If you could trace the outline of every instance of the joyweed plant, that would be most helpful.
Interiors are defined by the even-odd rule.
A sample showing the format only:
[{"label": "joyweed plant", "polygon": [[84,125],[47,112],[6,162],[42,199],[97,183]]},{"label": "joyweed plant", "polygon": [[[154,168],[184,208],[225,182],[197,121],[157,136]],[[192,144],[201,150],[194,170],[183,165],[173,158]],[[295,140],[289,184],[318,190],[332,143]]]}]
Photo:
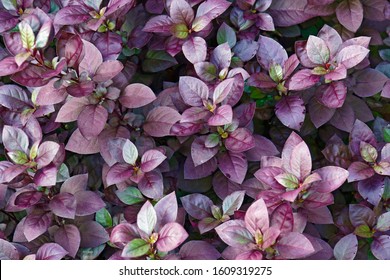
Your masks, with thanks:
[{"label": "joyweed plant", "polygon": [[251,259],[390,259],[390,3],[384,0],[111,0],[0,0],[0,259]]}]

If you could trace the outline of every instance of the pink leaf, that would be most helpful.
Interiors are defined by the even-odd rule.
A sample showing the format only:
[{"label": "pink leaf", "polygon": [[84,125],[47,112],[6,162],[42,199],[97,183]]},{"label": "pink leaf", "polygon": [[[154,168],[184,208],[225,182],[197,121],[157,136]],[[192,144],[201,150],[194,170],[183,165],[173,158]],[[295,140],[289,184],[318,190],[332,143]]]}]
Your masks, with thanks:
[{"label": "pink leaf", "polygon": [[45,244],[41,246],[38,250],[36,254],[36,259],[39,260],[59,260],[63,258],[64,256],[68,254],[68,252],[63,248],[59,245],[55,243],[45,243]]},{"label": "pink leaf", "polygon": [[330,57],[330,52],[324,40],[318,37],[311,35],[310,35],[308,39],[306,47],[307,51],[308,58],[314,63],[320,65],[324,65],[329,61]]},{"label": "pink leaf", "polygon": [[[199,37],[192,37],[184,43],[182,47],[182,50],[184,55],[187,59],[189,61],[193,64],[195,64],[199,62],[202,62],[206,60],[207,51],[207,47],[206,42],[203,38]],[[176,2],[175,0],[174,3]]]},{"label": "pink leaf", "polygon": [[347,88],[344,83],[344,82],[339,81],[337,82],[333,82],[328,85],[324,86],[320,86],[317,90],[318,95],[318,101],[328,108],[338,108],[342,107],[346,98],[347,94]]},{"label": "pink leaf", "polygon": [[150,136],[157,137],[161,137],[166,136],[171,134],[170,130],[175,123],[180,120],[181,116],[177,111],[169,107],[162,106],[155,108],[149,113],[144,124],[143,128]]},{"label": "pink leaf", "polygon": [[255,235],[256,231],[259,230],[263,233],[269,228],[269,220],[267,207],[263,199],[258,199],[258,200],[252,203],[246,212],[245,217],[245,225],[252,235]]},{"label": "pink leaf", "polygon": [[138,185],[139,190],[147,197],[154,199],[159,199],[164,196],[163,195],[164,188],[163,183],[163,178],[160,171],[152,170],[152,171],[145,173],[139,182]]},{"label": "pink leaf", "polygon": [[211,126],[222,126],[231,123],[233,118],[233,113],[232,109],[230,105],[223,105],[219,107],[218,107],[214,113],[214,115],[209,118],[208,123]]},{"label": "pink leaf", "polygon": [[312,70],[308,69],[304,69],[295,73],[291,78],[288,84],[288,89],[291,90],[302,90],[307,89],[311,87],[320,81],[320,76],[312,74]]},{"label": "pink leaf", "polygon": [[68,251],[68,255],[74,258],[76,255],[79,248],[81,239],[79,230],[78,229],[75,225],[69,224],[65,224],[64,226],[59,228],[54,235],[54,239],[57,244],[61,245],[64,249]]},{"label": "pink leaf", "polygon": [[337,18],[341,24],[349,30],[353,32],[356,32],[360,26],[363,20],[363,7],[360,1],[358,0],[346,0],[341,2],[339,2],[341,3],[337,6],[336,11]]},{"label": "pink leaf", "polygon": [[349,173],[348,171],[340,167],[332,166],[326,166],[316,170],[315,172],[319,174],[321,178],[321,181],[317,182],[314,183],[313,188],[314,189],[319,192],[324,193],[331,192],[340,187],[345,181],[348,177]]},{"label": "pink leaf", "polygon": [[255,146],[255,139],[252,134],[250,130],[246,128],[239,128],[229,134],[229,136],[225,141],[225,148],[232,152],[242,152],[247,151],[251,149]]},{"label": "pink leaf", "polygon": [[98,139],[97,137],[95,138],[87,139],[81,134],[79,129],[76,129],[71,136],[65,148],[67,150],[75,153],[82,154],[94,154],[99,152],[100,150]]},{"label": "pink leaf", "polygon": [[247,170],[248,164],[246,159],[244,155],[240,153],[226,152],[224,153],[219,155],[218,158],[219,165],[218,166],[222,173],[230,180],[236,183],[240,184],[244,181]]},{"label": "pink leaf", "polygon": [[86,105],[78,117],[77,121],[79,129],[81,133],[86,139],[90,139],[98,136],[103,130],[106,124],[108,117],[108,113],[106,109],[101,105]]},{"label": "pink leaf", "polygon": [[353,234],[349,234],[340,239],[337,243],[334,248],[334,255],[336,259],[341,260],[352,260],[355,258],[358,248],[358,244],[357,237]]},{"label": "pink leaf", "polygon": [[282,257],[288,259],[295,259],[302,258],[306,257],[315,252],[314,248],[310,241],[304,235],[297,232],[291,232],[282,236],[277,243],[276,247],[281,256]]},{"label": "pink leaf", "polygon": [[339,52],[336,58],[337,62],[340,64],[342,64],[348,69],[352,68],[359,64],[368,54],[370,50],[366,48],[359,45],[352,45],[344,48]]},{"label": "pink leaf", "polygon": [[186,240],[188,236],[188,234],[185,230],[180,224],[173,222],[172,223],[168,223],[163,226],[159,232],[159,235],[158,240],[156,244],[158,250],[164,252],[168,252],[175,249],[176,248]]},{"label": "pink leaf", "polygon": [[361,162],[354,162],[349,166],[348,170],[349,174],[348,178],[348,182],[360,181],[368,178],[372,177],[375,173],[372,167],[371,168],[368,164]]},{"label": "pink leaf", "polygon": [[92,79],[96,82],[104,82],[110,80],[116,76],[121,72],[123,68],[123,64],[120,61],[114,60],[110,61],[106,61],[101,64],[97,69],[95,74]]},{"label": "pink leaf", "polygon": [[149,201],[146,201],[145,203],[140,210],[137,216],[137,225],[139,229],[149,236],[151,235],[157,223],[157,215],[155,210],[152,205]]},{"label": "pink leaf", "polygon": [[199,79],[188,76],[182,76],[179,80],[179,88],[180,94],[184,102],[188,105],[196,107],[203,106],[203,100],[207,100],[209,95],[209,91],[207,85]]},{"label": "pink leaf", "polygon": [[302,125],[305,118],[305,113],[306,111],[303,100],[298,96],[286,96],[281,99],[275,106],[275,111],[276,115],[281,122],[288,127],[299,131]]},{"label": "pink leaf", "polygon": [[71,219],[75,219],[76,209],[76,199],[73,194],[67,193],[68,192],[64,192],[54,196],[52,200],[49,203],[49,207],[54,214],[60,217]]},{"label": "pink leaf", "polygon": [[131,109],[133,108],[137,108],[142,107],[153,102],[156,98],[155,94],[153,92],[149,87],[142,84],[136,83],[127,86],[124,90],[122,95],[119,99],[119,102],[124,106]]},{"label": "pink leaf", "polygon": [[167,157],[160,151],[156,149],[152,149],[147,151],[142,155],[141,162],[141,170],[144,172],[149,172],[153,170],[161,164]]}]

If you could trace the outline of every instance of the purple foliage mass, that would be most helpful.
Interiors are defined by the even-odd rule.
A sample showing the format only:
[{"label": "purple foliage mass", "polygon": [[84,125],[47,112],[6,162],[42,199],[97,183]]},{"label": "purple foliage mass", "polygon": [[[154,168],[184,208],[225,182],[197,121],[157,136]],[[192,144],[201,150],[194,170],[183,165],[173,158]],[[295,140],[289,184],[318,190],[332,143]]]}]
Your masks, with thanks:
[{"label": "purple foliage mass", "polygon": [[390,3],[386,0],[145,0],[0,0],[0,259],[27,259],[48,260],[71,259],[149,259],[189,260],[242,259],[250,260],[273,259],[390,259]]}]

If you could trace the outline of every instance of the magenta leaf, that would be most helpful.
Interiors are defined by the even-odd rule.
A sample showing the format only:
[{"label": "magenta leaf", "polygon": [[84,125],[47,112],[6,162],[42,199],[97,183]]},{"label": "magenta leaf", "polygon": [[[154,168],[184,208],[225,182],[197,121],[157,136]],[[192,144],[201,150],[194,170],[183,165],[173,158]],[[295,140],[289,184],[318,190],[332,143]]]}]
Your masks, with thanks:
[{"label": "magenta leaf", "polygon": [[359,0],[346,0],[341,2],[339,2],[341,3],[337,6],[336,11],[337,18],[341,24],[349,30],[353,32],[356,32],[360,26],[363,20],[363,6]]},{"label": "magenta leaf", "polygon": [[58,229],[54,235],[54,239],[56,243],[60,245],[67,251],[68,251],[68,255],[72,257],[75,257],[79,248],[81,239],[79,230],[78,229],[75,225],[70,224],[66,224],[64,225]]},{"label": "magenta leaf", "polygon": [[259,43],[259,47],[257,53],[257,59],[261,66],[268,70],[272,64],[276,64],[283,65],[288,58],[287,52],[286,51],[279,43],[272,39],[267,37],[263,36],[260,35],[258,42]]},{"label": "magenta leaf", "polygon": [[342,238],[338,241],[334,248],[334,255],[336,259],[341,260],[352,260],[355,258],[358,248],[358,244],[357,237],[353,234],[348,234]]},{"label": "magenta leaf", "polygon": [[180,224],[173,222],[172,223],[168,223],[166,224],[160,229],[158,239],[156,245],[157,245],[157,249],[162,252],[167,252],[175,249],[176,248],[187,239],[188,235],[188,234],[185,230]]},{"label": "magenta leaf", "polygon": [[46,243],[39,248],[36,254],[36,259],[39,260],[59,260],[63,258],[64,256],[68,254],[68,253],[64,248],[59,245],[55,243]]},{"label": "magenta leaf", "polygon": [[29,242],[40,236],[44,233],[46,232],[50,225],[52,220],[52,216],[51,212],[46,212],[39,210],[38,210],[29,214],[26,218],[23,225],[23,231],[24,235]]},{"label": "magenta leaf", "polygon": [[371,250],[373,254],[377,259],[382,260],[389,260],[390,258],[389,250],[390,248],[390,236],[388,235],[383,235],[376,238],[374,238],[374,240],[371,245]]},{"label": "magenta leaf", "polygon": [[283,258],[290,259],[295,259],[302,258],[306,257],[315,252],[314,248],[310,241],[303,234],[296,232],[291,232],[282,236],[277,243],[276,247],[278,251]]},{"label": "magenta leaf", "polygon": [[122,95],[119,99],[120,103],[127,108],[137,108],[142,107],[152,102],[156,99],[156,97],[152,90],[148,87],[142,84],[136,83],[135,84],[131,84],[126,87]]},{"label": "magenta leaf", "polygon": [[253,137],[251,132],[246,128],[239,128],[229,134],[229,136],[225,141],[225,148],[232,152],[238,152],[236,153],[247,151],[255,147],[255,138]]},{"label": "magenta leaf", "polygon": [[88,139],[98,136],[103,130],[107,120],[108,116],[108,112],[103,106],[99,105],[95,106],[96,105],[88,105],[83,109],[78,117],[77,123],[80,131],[83,136]]},{"label": "magenta leaf", "polygon": [[76,209],[76,199],[73,194],[72,194],[65,192],[63,193],[58,194],[49,202],[49,206],[52,212],[56,215],[60,217],[71,219],[75,219]]},{"label": "magenta leaf", "polygon": [[272,227],[276,227],[280,230],[280,234],[285,234],[290,232],[293,231],[294,220],[293,216],[293,212],[290,204],[286,203],[283,203],[274,210],[271,216],[271,218],[270,223]]},{"label": "magenta leaf", "polygon": [[180,120],[181,116],[177,111],[169,107],[162,106],[155,108],[149,112],[143,127],[146,132],[151,136],[156,137],[161,137],[166,136],[171,134],[170,130],[174,124]]},{"label": "magenta leaf", "polygon": [[182,245],[179,252],[180,255],[182,260],[216,260],[220,258],[221,254],[215,248],[215,247],[205,241],[199,240],[191,240]]},{"label": "magenta leaf", "polygon": [[316,170],[315,172],[318,173],[321,178],[322,179],[318,182],[314,182],[314,187],[316,191],[325,193],[330,192],[338,188],[345,182],[349,175],[348,171],[340,167],[332,166],[326,166]]},{"label": "magenta leaf", "polygon": [[316,75],[314,75],[310,69],[304,69],[295,73],[291,78],[288,84],[288,89],[291,90],[302,90],[307,89],[311,87],[320,81],[320,76]]},{"label": "magenta leaf", "polygon": [[252,235],[255,235],[256,231],[259,230],[264,233],[269,227],[269,222],[268,211],[265,203],[263,199],[258,199],[258,200],[251,204],[251,205],[246,212],[245,217],[245,225]]},{"label": "magenta leaf", "polygon": [[54,186],[56,183],[57,169],[57,167],[52,163],[43,168],[38,170],[35,174],[34,179],[34,183],[39,186],[47,187]]},{"label": "magenta leaf", "polygon": [[163,185],[163,178],[161,172],[154,170],[144,174],[141,180],[139,181],[138,186],[139,190],[147,197],[155,199],[160,199],[163,195],[164,186]]},{"label": "magenta leaf", "polygon": [[218,166],[222,173],[230,180],[236,183],[240,184],[244,181],[247,170],[248,163],[244,155],[240,153],[226,152],[221,154],[218,157],[219,164]]},{"label": "magenta leaf", "polygon": [[240,247],[247,244],[254,243],[254,239],[250,231],[246,228],[246,224],[241,220],[231,220],[222,224],[215,229],[218,235],[222,240],[224,242],[230,246],[235,247]]},{"label": "magenta leaf", "polygon": [[82,223],[79,227],[80,235],[81,238],[80,245],[81,248],[93,248],[105,243],[109,240],[109,236],[106,230],[98,223],[94,221],[87,221]]},{"label": "magenta leaf", "polygon": [[299,131],[302,125],[305,118],[305,113],[306,111],[303,100],[298,96],[288,96],[283,98],[277,103],[275,107],[275,111],[276,115],[281,122],[288,127]]},{"label": "magenta leaf", "polygon": [[[183,53],[188,60],[193,64],[195,64],[199,62],[202,62],[206,60],[207,50],[207,46],[206,42],[203,38],[199,37],[192,37],[184,43],[182,47]],[[190,10],[192,11],[191,7]],[[174,3],[176,2],[175,0]]]},{"label": "magenta leaf", "polygon": [[201,220],[207,217],[211,216],[211,207],[213,203],[207,196],[200,194],[191,194],[180,198],[186,212],[193,217],[199,220]]},{"label": "magenta leaf", "polygon": [[156,149],[152,149],[147,151],[142,155],[141,162],[141,170],[144,172],[149,172],[153,170],[159,166],[167,157],[160,151]]},{"label": "magenta leaf", "polygon": [[325,106],[329,108],[338,108],[342,107],[346,98],[347,94],[347,88],[343,82],[337,81],[339,82],[333,82],[326,86],[318,87],[317,93],[318,92],[319,93],[318,100],[321,103]]},{"label": "magenta leaf", "polygon": [[221,126],[232,123],[233,117],[233,113],[232,109],[230,105],[223,105],[219,107],[218,107],[214,113],[214,115],[209,118],[208,123],[211,126]]}]

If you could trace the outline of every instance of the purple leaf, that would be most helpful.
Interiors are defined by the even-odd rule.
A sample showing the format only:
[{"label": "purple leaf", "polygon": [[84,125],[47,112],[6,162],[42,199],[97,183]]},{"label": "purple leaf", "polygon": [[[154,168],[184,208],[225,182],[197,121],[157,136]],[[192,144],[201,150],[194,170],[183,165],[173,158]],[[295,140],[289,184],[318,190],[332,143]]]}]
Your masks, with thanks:
[{"label": "purple leaf", "polygon": [[370,51],[368,49],[362,46],[358,45],[352,45],[344,48],[339,52],[336,58],[337,62],[340,64],[342,64],[348,69],[352,68],[359,64],[367,55]]},{"label": "purple leaf", "polygon": [[215,65],[209,62],[199,62],[194,65],[195,73],[204,81],[209,82],[213,80],[217,77],[217,69]]},{"label": "purple leaf", "polygon": [[286,234],[292,231],[293,231],[294,220],[293,216],[293,212],[291,207],[289,203],[283,203],[274,210],[271,216],[271,220],[270,223],[272,227],[276,227],[280,230],[280,234]]},{"label": "purple leaf", "polygon": [[74,258],[76,255],[79,248],[81,239],[79,230],[78,229],[75,225],[70,224],[66,224],[64,225],[58,229],[54,235],[54,239],[57,244],[61,245],[64,249],[68,251],[68,255]]},{"label": "purple leaf", "polygon": [[3,128],[2,137],[2,141],[4,146],[7,151],[21,151],[27,153],[28,153],[29,140],[27,135],[24,131],[19,128],[14,127],[6,125]]},{"label": "purple leaf", "polygon": [[275,111],[276,115],[281,122],[288,127],[299,131],[302,125],[305,118],[305,113],[306,111],[303,100],[298,96],[286,96],[281,99],[275,106]]},{"label": "purple leaf", "polygon": [[372,227],[375,225],[376,219],[375,213],[368,207],[360,204],[352,204],[350,205],[349,206],[349,219],[351,223],[354,227],[357,227],[361,225],[366,225],[370,227]]},{"label": "purple leaf", "polygon": [[139,236],[138,230],[135,224],[123,223],[122,223],[118,225],[114,227],[114,228],[111,232],[110,238],[110,242],[122,249],[132,240],[138,238]]},{"label": "purple leaf", "polygon": [[348,182],[360,181],[371,177],[375,174],[375,172],[372,167],[371,168],[368,164],[361,162],[354,162],[349,166],[348,170],[349,174],[348,178]]},{"label": "purple leaf", "polygon": [[139,181],[138,186],[139,190],[147,197],[154,199],[160,199],[163,195],[164,188],[163,183],[163,178],[161,172],[154,170],[144,174],[141,180]]},{"label": "purple leaf", "polygon": [[249,244],[254,242],[254,239],[250,231],[246,228],[246,224],[241,220],[231,220],[222,224],[215,229],[218,235],[222,240],[224,242],[230,246],[235,247],[241,247],[244,245]]},{"label": "purple leaf", "polygon": [[86,71],[89,75],[90,76],[94,76],[94,75],[99,67],[103,62],[103,59],[101,54],[99,50],[91,43],[87,41],[83,40],[83,43],[85,54],[79,65],[79,71],[80,73],[84,71]]},{"label": "purple leaf", "polygon": [[199,106],[203,106],[203,100],[207,100],[209,95],[209,91],[207,85],[199,79],[188,76],[182,76],[179,80],[179,88],[180,94],[184,102],[188,105],[196,107]]},{"label": "purple leaf", "polygon": [[200,194],[191,194],[180,198],[184,208],[188,214],[196,219],[201,220],[207,217],[211,216],[211,207],[213,203],[207,196]]},{"label": "purple leaf", "polygon": [[160,151],[156,149],[152,149],[147,151],[142,155],[141,162],[141,170],[144,172],[149,172],[153,170],[159,166],[167,157]]},{"label": "purple leaf", "polygon": [[219,16],[228,9],[228,8],[231,4],[230,2],[223,0],[209,0],[199,5],[195,18],[195,19],[192,24],[192,30],[198,32],[204,29],[211,21]]},{"label": "purple leaf", "polygon": [[144,232],[147,236],[151,235],[157,223],[157,215],[155,210],[152,205],[149,201],[146,201],[145,203],[140,210],[137,216],[137,225],[140,230]]},{"label": "purple leaf", "polygon": [[370,144],[376,148],[377,144],[374,133],[371,130],[366,124],[359,120],[356,120],[353,126],[353,128],[350,134],[350,141],[349,146],[354,155],[360,155],[360,143],[363,142]]},{"label": "purple leaf", "polygon": [[347,92],[347,88],[344,83],[344,82],[339,81],[337,82],[333,82],[326,86],[322,86],[318,87],[317,92],[318,94],[319,92],[318,101],[323,105],[329,108],[338,108],[342,107],[346,98]]},{"label": "purple leaf", "polygon": [[210,57],[210,62],[214,64],[220,72],[221,71],[225,69],[228,69],[231,63],[231,56],[232,56],[230,48],[227,42],[222,44],[217,46],[213,51]]},{"label": "purple leaf", "polygon": [[307,51],[307,55],[310,60],[315,64],[324,65],[329,61],[330,57],[330,52],[324,40],[318,37],[311,35],[310,35],[308,39],[306,47]]},{"label": "purple leaf", "polygon": [[349,132],[351,131],[353,126],[353,122],[355,121],[355,115],[353,109],[351,105],[345,102],[344,105],[336,110],[332,118],[329,122],[330,124],[339,129],[343,131]]},{"label": "purple leaf", "polygon": [[176,248],[187,239],[188,235],[188,234],[185,230],[180,224],[174,222],[172,223],[168,223],[163,226],[159,232],[158,240],[156,244],[158,250],[162,252],[168,252],[175,249]]},{"label": "purple leaf", "polygon": [[216,250],[214,246],[210,244],[205,241],[199,240],[192,240],[187,242],[181,246],[179,253],[181,257],[182,260],[216,260],[220,258],[221,254]]},{"label": "purple leaf", "polygon": [[380,201],[382,197],[384,190],[384,181],[383,177],[377,175],[358,182],[358,190],[360,195],[370,203],[376,206]]},{"label": "purple leaf", "polygon": [[349,30],[353,32],[356,32],[359,28],[363,20],[363,6],[359,0],[346,0],[341,2],[339,2],[341,3],[337,6],[336,11],[337,18],[341,24]]},{"label": "purple leaf", "polygon": [[288,259],[295,259],[302,258],[306,257],[315,252],[314,248],[310,241],[303,234],[296,232],[291,232],[282,236],[277,243],[276,247],[281,256],[282,257]]},{"label": "purple leaf", "polygon": [[197,166],[205,163],[215,156],[218,152],[218,150],[219,150],[217,146],[209,148],[205,146],[206,137],[197,137],[193,142],[191,146],[191,156],[195,166]]},{"label": "purple leaf", "polygon": [[246,212],[245,217],[245,225],[252,235],[255,235],[256,231],[259,230],[263,233],[269,228],[269,220],[267,207],[263,199],[259,199],[252,203]]},{"label": "purple leaf", "polygon": [[225,141],[225,145],[226,149],[232,152],[236,152],[238,153],[242,152],[247,151],[255,147],[255,139],[252,135],[251,131],[248,130],[250,129],[244,128],[239,128],[229,134],[229,136]]},{"label": "purple leaf", "polygon": [[183,0],[179,0],[175,1],[172,1],[170,6],[169,13],[172,19],[175,23],[184,23],[187,27],[191,24],[194,19],[194,13],[191,7],[187,1]]},{"label": "purple leaf", "polygon": [[[15,199],[14,204],[16,206],[22,207],[24,208],[28,208],[38,203],[42,197],[42,192],[40,192],[33,190],[30,191],[26,190],[27,191],[20,192],[16,192],[15,195],[18,194]],[[11,201],[11,200],[12,199],[8,200]]]},{"label": "purple leaf", "polygon": [[111,60],[116,60],[122,51],[122,37],[116,33],[112,32],[103,32],[105,33],[100,33],[96,34],[95,32],[96,38],[93,42],[96,47],[98,48],[102,55],[104,61]]},{"label": "purple leaf", "polygon": [[184,179],[191,179],[189,180],[196,179],[200,179],[211,175],[217,168],[217,159],[214,157],[208,161],[200,165],[195,166],[194,161],[193,163],[192,157],[187,157],[187,158],[184,164]]},{"label": "purple leaf", "polygon": [[267,70],[269,70],[271,65],[274,64],[278,64],[282,66],[288,58],[287,52],[286,51],[279,43],[272,39],[264,36],[260,35],[258,42],[259,43],[259,47],[257,53],[257,59],[260,65]]},{"label": "purple leaf", "polygon": [[86,139],[90,139],[99,135],[103,130],[107,121],[108,117],[108,113],[106,109],[101,105],[86,105],[78,117],[77,122],[80,132]]},{"label": "purple leaf", "polygon": [[348,171],[340,167],[332,166],[326,166],[316,170],[315,172],[318,173],[321,178],[321,181],[317,182],[315,182],[313,188],[317,191],[322,193],[326,193],[331,192],[340,187],[345,181],[348,177],[349,174]]},{"label": "purple leaf", "polygon": [[29,214],[26,218],[23,225],[23,232],[28,242],[29,242],[40,236],[47,231],[52,221],[52,213],[50,212],[46,212],[38,210]]},{"label": "purple leaf", "polygon": [[213,96],[213,102],[214,104],[218,104],[225,100],[226,97],[230,94],[234,81],[234,79],[227,79],[218,84],[214,91]]},{"label": "purple leaf", "polygon": [[151,111],[149,113],[144,124],[143,128],[150,136],[157,137],[161,137],[166,136],[171,134],[170,130],[174,124],[180,120],[181,116],[177,111],[169,107],[163,106],[155,108]]},{"label": "purple leaf", "polygon": [[83,110],[85,106],[89,104],[89,102],[87,98],[71,98],[62,106],[58,113],[56,118],[56,122],[58,122],[63,123],[76,121],[79,115]]},{"label": "purple leaf", "polygon": [[233,117],[233,113],[232,109],[230,105],[223,105],[219,107],[218,107],[214,113],[214,115],[210,117],[208,121],[208,125],[213,126],[221,126],[232,123]]},{"label": "purple leaf", "polygon": [[377,259],[382,260],[389,260],[390,258],[390,236],[386,235],[383,235],[376,238],[374,238],[374,240],[371,245],[371,250],[373,254]]},{"label": "purple leaf", "polygon": [[38,154],[36,159],[35,160],[38,165],[38,169],[42,168],[48,165],[53,161],[59,150],[60,146],[58,143],[50,141],[46,141],[41,144],[38,149]]},{"label": "purple leaf", "polygon": [[80,235],[81,239],[80,246],[82,248],[93,248],[105,243],[109,240],[109,236],[106,230],[98,223],[94,221],[87,221],[82,223],[79,227]]},{"label": "purple leaf", "polygon": [[143,31],[148,32],[165,33],[169,33],[172,25],[173,25],[173,21],[172,18],[166,15],[157,15],[159,16],[152,17],[145,25],[143,29]]},{"label": "purple leaf", "polygon": [[34,183],[39,186],[47,187],[54,186],[56,183],[57,169],[57,167],[52,163],[43,168],[38,170],[35,174],[34,179]]},{"label": "purple leaf", "polygon": [[353,92],[357,95],[361,97],[368,97],[374,95],[382,90],[384,86],[388,79],[385,75],[378,71],[370,68],[365,69],[354,73],[353,78],[356,83],[352,87]]},{"label": "purple leaf", "polygon": [[190,107],[183,112],[182,115],[180,122],[183,123],[200,123],[205,121],[206,119],[207,121],[212,114],[211,113],[211,112],[204,107]]},{"label": "purple leaf", "polygon": [[332,118],[335,113],[335,109],[330,108],[320,103],[317,98],[312,98],[309,103],[308,108],[311,121],[312,121],[316,128],[320,127],[326,123]]},{"label": "purple leaf", "polygon": [[15,246],[13,245],[9,242],[3,239],[0,239],[0,260],[19,260],[20,256],[19,257],[19,253]]},{"label": "purple leaf", "polygon": [[[199,62],[202,62],[206,60],[207,50],[207,46],[206,42],[203,38],[199,37],[192,37],[184,43],[182,47],[182,50],[184,55],[187,59],[189,61],[193,64],[195,64]],[[191,11],[193,10],[190,7]],[[175,0],[174,3],[176,2]]]},{"label": "purple leaf", "polygon": [[76,209],[76,199],[74,195],[70,193],[64,192],[58,194],[54,196],[52,200],[50,200],[49,205],[50,210],[56,215],[60,217],[71,219],[75,219]]},{"label": "purple leaf", "polygon": [[38,250],[36,254],[36,259],[39,260],[61,260],[64,256],[68,254],[68,253],[64,248],[59,245],[55,243],[45,243],[45,244],[41,246]]},{"label": "purple leaf", "polygon": [[377,225],[375,226],[376,230],[380,231],[385,232],[390,230],[390,212],[386,212],[388,213],[384,213],[378,217]]},{"label": "purple leaf", "polygon": [[237,40],[235,32],[233,28],[232,28],[224,22],[223,22],[219,28],[217,34],[216,38],[219,45],[224,43],[228,43],[229,47],[232,48],[236,45],[236,40]]},{"label": "purple leaf", "polygon": [[255,146],[251,149],[246,152],[246,156],[249,162],[250,161],[260,161],[263,156],[273,156],[279,154],[279,152],[273,143],[268,139],[263,136],[259,135],[253,135],[253,136],[255,140]]},{"label": "purple leaf", "polygon": [[165,196],[158,201],[154,207],[156,211],[157,217],[156,231],[159,231],[163,225],[174,222],[176,221],[178,212],[178,206],[176,198],[175,192],[171,192],[171,193]]},{"label": "purple leaf", "polygon": [[112,61],[106,61],[101,64],[97,69],[93,79],[96,82],[104,82],[110,80],[116,76],[121,72],[123,68],[123,64],[118,61],[114,60]]},{"label": "purple leaf", "polygon": [[15,85],[4,85],[0,86],[0,104],[5,107],[12,110],[18,109],[22,109],[26,107],[31,107],[30,103],[29,98],[26,93],[23,89]]},{"label": "purple leaf", "polygon": [[334,255],[336,259],[341,260],[352,260],[355,258],[358,248],[358,242],[356,236],[353,234],[348,234],[342,238],[338,241],[334,248]]},{"label": "purple leaf", "polygon": [[131,84],[126,87],[122,95],[119,99],[120,103],[127,108],[137,108],[142,107],[153,102],[156,98],[156,97],[152,90],[148,87],[142,84],[136,83],[135,84]]},{"label": "purple leaf", "polygon": [[66,150],[79,154],[92,154],[99,153],[100,149],[98,140],[97,136],[96,138],[86,139],[81,133],[79,129],[76,129],[71,136],[65,148]]},{"label": "purple leaf", "polygon": [[79,24],[85,22],[92,17],[89,15],[89,11],[85,6],[77,5],[72,5],[63,8],[59,10],[55,17],[54,22],[55,24],[62,25],[72,25]]},{"label": "purple leaf", "polygon": [[220,154],[218,157],[218,161],[219,165],[218,166],[222,173],[230,180],[236,183],[240,184],[244,181],[247,170],[248,164],[245,156],[240,153],[227,152]]},{"label": "purple leaf", "polygon": [[338,32],[333,28],[328,25],[325,24],[318,33],[318,37],[322,39],[326,44],[329,49],[330,53],[330,57],[333,58],[337,53],[342,43],[342,39]]},{"label": "purple leaf", "polygon": [[291,78],[288,84],[288,89],[291,90],[302,90],[307,89],[311,87],[320,81],[320,76],[312,74],[312,70],[308,69],[304,69],[295,73]]},{"label": "purple leaf", "polygon": [[89,191],[79,191],[74,194],[75,197],[77,202],[76,213],[77,216],[85,216],[90,215],[95,213],[102,208],[105,207],[105,204],[101,198],[95,192]]},{"label": "purple leaf", "polygon": [[74,194],[77,192],[86,190],[87,185],[88,181],[88,174],[79,174],[81,175],[76,175],[69,178],[63,183],[61,189],[60,188],[60,193],[64,193],[65,192],[69,193]]}]

